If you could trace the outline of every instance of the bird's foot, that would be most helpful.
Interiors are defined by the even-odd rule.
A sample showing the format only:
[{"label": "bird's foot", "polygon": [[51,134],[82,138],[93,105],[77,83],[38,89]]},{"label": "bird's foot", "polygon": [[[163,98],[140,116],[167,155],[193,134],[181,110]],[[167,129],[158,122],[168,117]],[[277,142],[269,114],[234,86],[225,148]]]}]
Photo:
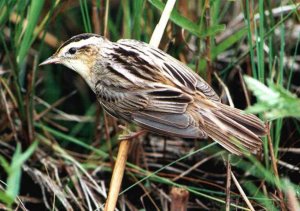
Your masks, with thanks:
[{"label": "bird's foot", "polygon": [[139,137],[141,135],[143,135],[146,131],[147,130],[143,130],[143,129],[139,131],[135,132],[129,131],[131,130],[126,127],[125,126],[119,125],[120,128],[123,129],[124,132],[123,133],[119,135],[118,140],[130,140],[134,138]]}]

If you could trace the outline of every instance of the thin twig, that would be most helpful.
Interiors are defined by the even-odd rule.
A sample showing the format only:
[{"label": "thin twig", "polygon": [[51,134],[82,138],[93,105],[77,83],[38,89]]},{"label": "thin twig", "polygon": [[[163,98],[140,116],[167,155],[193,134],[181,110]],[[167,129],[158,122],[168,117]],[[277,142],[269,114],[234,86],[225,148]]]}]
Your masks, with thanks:
[{"label": "thin twig", "polygon": [[13,119],[12,119],[10,110],[3,90],[1,84],[0,85],[0,90],[2,99],[5,109],[5,110],[9,124],[10,124],[13,135],[16,141],[19,141],[16,128],[14,122],[13,124]]},{"label": "thin twig", "polygon": [[34,121],[38,121],[39,120],[43,117],[50,111],[54,108],[58,106],[64,102],[64,101],[68,99],[72,96],[77,93],[76,89],[75,91],[73,91],[69,94],[61,98],[55,102],[50,106],[48,107],[44,110],[35,116]]},{"label": "thin twig", "polygon": [[232,107],[234,107],[234,103],[233,102],[228,88],[218,75],[215,73],[214,74],[215,76],[223,88],[225,92],[228,99],[229,105]]},{"label": "thin twig", "polygon": [[240,66],[237,66],[239,78],[241,82],[243,92],[244,92],[245,97],[247,106],[250,106],[251,105],[248,91],[246,87],[245,82],[243,78],[242,73]]},{"label": "thin twig", "polygon": [[278,151],[283,152],[288,152],[298,154],[300,154],[300,148],[279,148]]},{"label": "thin twig", "polygon": [[183,172],[179,175],[172,179],[172,181],[176,181],[176,180],[180,179],[188,174],[192,171],[198,168],[198,167],[206,162],[211,159],[216,157],[220,156],[220,154],[224,153],[221,151],[207,157],[206,157],[198,162],[194,165],[185,171]]}]

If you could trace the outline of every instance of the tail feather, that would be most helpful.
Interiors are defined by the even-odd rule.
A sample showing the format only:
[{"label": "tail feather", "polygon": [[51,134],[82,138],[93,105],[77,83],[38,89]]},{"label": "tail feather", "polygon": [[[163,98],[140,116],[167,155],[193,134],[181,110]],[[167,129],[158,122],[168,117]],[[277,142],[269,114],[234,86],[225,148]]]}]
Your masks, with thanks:
[{"label": "tail feather", "polygon": [[[229,140],[231,139],[229,135],[227,134],[221,134],[223,133],[219,132],[219,128],[215,127],[215,129],[213,129],[215,125],[211,125],[209,126],[207,127],[206,132],[208,135],[216,141],[223,147],[230,152],[237,155],[242,155],[242,153],[240,149],[242,147],[238,147],[233,143]],[[209,125],[209,123],[207,124]]]},{"label": "tail feather", "polygon": [[251,131],[258,136],[264,136],[266,133],[266,129],[264,123],[258,118],[255,115],[249,114],[244,113],[244,111],[234,108],[231,107],[227,105],[219,103],[218,107],[219,106],[222,110],[222,113],[232,119],[233,119],[238,123],[249,129]]},{"label": "tail feather", "polygon": [[261,150],[262,144],[262,140],[258,137],[265,134],[265,126],[259,118],[254,115],[250,114],[244,114],[241,110],[229,107],[229,106],[219,103],[219,109],[207,111],[208,110],[204,110],[200,112],[204,120],[204,128],[203,128],[208,135],[233,154],[242,155],[244,151],[248,151],[252,153],[256,153]]}]

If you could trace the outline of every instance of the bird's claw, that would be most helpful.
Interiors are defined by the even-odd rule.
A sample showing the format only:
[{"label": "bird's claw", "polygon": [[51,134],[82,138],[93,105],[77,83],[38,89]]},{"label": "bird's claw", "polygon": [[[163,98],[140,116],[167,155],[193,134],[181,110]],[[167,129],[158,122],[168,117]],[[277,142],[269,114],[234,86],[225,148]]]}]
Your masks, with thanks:
[{"label": "bird's claw", "polygon": [[126,129],[125,133],[119,135],[118,140],[130,140],[139,136],[145,133],[146,132],[145,130],[141,130],[136,132],[133,132],[127,129]]}]

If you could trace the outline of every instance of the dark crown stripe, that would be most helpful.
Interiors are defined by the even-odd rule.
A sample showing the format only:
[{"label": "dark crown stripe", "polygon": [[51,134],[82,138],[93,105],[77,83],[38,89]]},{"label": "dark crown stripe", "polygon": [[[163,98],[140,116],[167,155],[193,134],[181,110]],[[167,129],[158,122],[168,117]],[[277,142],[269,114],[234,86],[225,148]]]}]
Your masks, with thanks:
[{"label": "dark crown stripe", "polygon": [[83,33],[85,34],[81,34],[74,36],[62,44],[57,51],[58,52],[64,47],[73,42],[77,42],[79,41],[88,39],[92,37],[101,37],[100,35],[91,33]]}]

